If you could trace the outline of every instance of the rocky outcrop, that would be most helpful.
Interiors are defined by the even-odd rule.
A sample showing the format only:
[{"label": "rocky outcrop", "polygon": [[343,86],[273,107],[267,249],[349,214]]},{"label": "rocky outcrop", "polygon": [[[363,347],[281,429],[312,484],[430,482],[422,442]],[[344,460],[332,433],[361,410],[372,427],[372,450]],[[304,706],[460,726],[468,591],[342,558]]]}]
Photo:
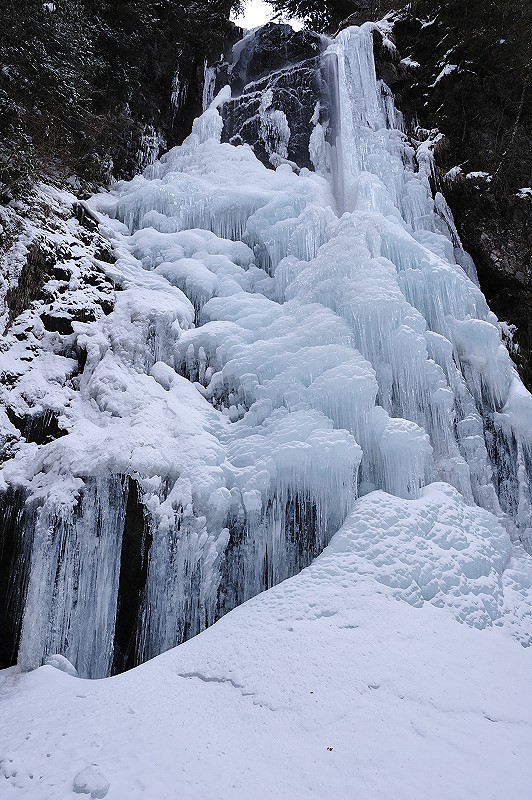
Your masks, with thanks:
[{"label": "rocky outcrop", "polygon": [[312,168],[309,151],[309,139],[312,128],[311,121],[316,115],[316,122],[328,114],[327,84],[320,72],[320,55],[329,42],[324,37],[311,31],[295,31],[288,25],[268,24],[246,38],[235,54],[235,61],[219,71],[217,86],[230,83],[234,99],[224,105],[223,112],[224,121],[223,140],[236,145],[246,143],[251,145],[256,155],[269,167],[288,161],[294,166]]},{"label": "rocky outcrop", "polygon": [[482,182],[463,179],[449,184],[446,195],[453,210],[464,244],[474,258],[481,286],[492,309],[499,318],[515,326],[514,339],[516,346],[513,357],[526,385],[532,389],[532,195],[500,195]]},{"label": "rocky outcrop", "polygon": [[[0,253],[0,297],[4,302],[0,322],[2,332],[0,382],[0,463],[9,462],[24,443],[42,446],[68,434],[63,418],[64,397],[59,397],[60,391],[77,392],[88,354],[81,344],[80,332],[86,323],[105,318],[113,308],[117,288],[104,272],[114,260],[107,240],[97,231],[95,222],[73,195],[42,185],[22,202],[0,208],[0,225],[5,253]],[[19,534],[24,516],[33,512],[25,506],[26,495],[23,487],[9,488],[0,487],[0,628],[2,635],[0,645],[0,669],[13,663],[17,653],[29,565],[28,542]]]}]

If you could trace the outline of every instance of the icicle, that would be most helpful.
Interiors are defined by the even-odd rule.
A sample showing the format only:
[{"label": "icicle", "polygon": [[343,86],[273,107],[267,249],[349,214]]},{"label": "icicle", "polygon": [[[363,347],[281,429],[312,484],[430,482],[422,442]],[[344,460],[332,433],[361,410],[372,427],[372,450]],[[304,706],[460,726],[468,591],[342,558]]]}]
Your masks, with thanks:
[{"label": "icicle", "polygon": [[205,61],[204,68],[203,95],[202,93],[202,111],[205,112],[210,106],[214,98],[216,79],[216,68],[207,65],[207,61]]},{"label": "icicle", "polygon": [[18,660],[24,670],[40,666],[48,655],[59,654],[67,658],[82,677],[103,677],[109,674],[113,655],[113,643],[120,562],[120,552],[125,498],[120,476],[109,479],[91,479],[80,489],[77,500],[51,494],[35,514],[29,514],[28,524],[35,524],[29,580]]},{"label": "icicle", "polygon": [[177,69],[172,81],[172,88],[170,100],[172,111],[175,116],[180,110],[186,101],[188,93],[188,81],[181,82],[180,79],[179,69]]}]

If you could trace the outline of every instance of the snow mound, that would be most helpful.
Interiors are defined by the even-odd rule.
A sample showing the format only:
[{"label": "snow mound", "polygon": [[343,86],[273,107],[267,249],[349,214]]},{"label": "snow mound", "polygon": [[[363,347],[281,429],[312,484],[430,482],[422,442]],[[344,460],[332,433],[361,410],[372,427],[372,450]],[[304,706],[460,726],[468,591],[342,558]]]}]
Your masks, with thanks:
[{"label": "snow mound", "polygon": [[[532,574],[528,557],[512,547],[508,534],[493,515],[483,510],[465,505],[459,493],[447,484],[432,484],[423,490],[419,499],[401,500],[381,492],[374,492],[359,500],[327,550],[316,563],[316,569],[327,570],[330,564],[361,577],[371,575],[380,583],[392,588],[394,596],[418,608],[427,602],[450,611],[457,620],[479,628],[495,625],[505,625],[525,646],[532,642],[532,598],[526,595]],[[516,609],[510,597],[512,584],[518,581],[510,573],[525,569],[526,575],[521,575],[522,607]]]},{"label": "snow mound", "polygon": [[109,782],[103,773],[99,770],[98,765],[89,765],[76,774],[73,783],[73,792],[79,794],[90,794],[91,800],[98,800],[107,796],[110,786]]}]

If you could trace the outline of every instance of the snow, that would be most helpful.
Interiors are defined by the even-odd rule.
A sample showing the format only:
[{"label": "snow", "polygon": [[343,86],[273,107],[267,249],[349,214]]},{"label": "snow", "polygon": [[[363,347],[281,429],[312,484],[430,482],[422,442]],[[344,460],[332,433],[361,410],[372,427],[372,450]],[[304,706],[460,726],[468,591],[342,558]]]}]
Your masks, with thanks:
[{"label": "snow", "polygon": [[110,786],[109,781],[98,768],[96,764],[83,768],[75,777],[73,784],[73,792],[80,794],[89,794],[94,799],[107,797]]},{"label": "snow", "polygon": [[65,657],[58,654],[54,654],[47,657],[45,661],[45,665],[48,665],[66,673],[74,677],[78,677],[77,671],[75,668]]},{"label": "snow", "polygon": [[405,67],[409,68],[414,69],[420,68],[421,65],[417,61],[413,59],[409,56],[402,58],[399,63]]},{"label": "snow", "polygon": [[427,88],[432,88],[436,87],[439,82],[445,77],[460,69],[458,65],[454,64],[445,64],[445,65],[440,72],[432,84]]},{"label": "snow", "polygon": [[483,171],[477,171],[475,172],[470,172],[465,175],[466,179],[471,180],[482,180],[488,183],[492,181],[493,177],[490,173]]},{"label": "snow", "polygon": [[446,182],[451,182],[455,180],[460,176],[463,175],[463,171],[461,165],[456,165],[446,172],[442,179]]},{"label": "snow", "polygon": [[[132,671],[105,681],[83,681],[47,666],[23,675],[14,670],[4,672],[0,740],[4,743],[0,757],[4,797],[43,800],[69,799],[75,786],[108,787],[107,799],[177,796],[186,800],[239,800],[243,798],[299,800],[315,797],[407,800],[420,791],[439,800],[469,798],[526,800],[532,776],[529,754],[532,743],[531,652],[494,630],[480,630],[460,624],[434,605],[439,596],[417,608],[392,597],[404,588],[395,589],[365,572],[362,506],[368,502],[367,539],[385,528],[407,537],[406,518],[392,523],[393,497],[368,497],[358,502],[359,510],[308,569],[236,609],[199,636]],[[429,542],[449,556],[468,553],[462,549],[476,527],[480,547],[483,533],[474,520],[474,511],[462,504],[461,530],[448,523],[457,506],[447,487],[429,487],[422,501],[403,501],[417,506],[412,516],[427,527],[423,512],[428,510],[433,526]],[[466,568],[464,578],[473,595],[483,579]],[[385,524],[379,527],[378,502],[384,502]],[[396,545],[385,560],[401,553]]]}]

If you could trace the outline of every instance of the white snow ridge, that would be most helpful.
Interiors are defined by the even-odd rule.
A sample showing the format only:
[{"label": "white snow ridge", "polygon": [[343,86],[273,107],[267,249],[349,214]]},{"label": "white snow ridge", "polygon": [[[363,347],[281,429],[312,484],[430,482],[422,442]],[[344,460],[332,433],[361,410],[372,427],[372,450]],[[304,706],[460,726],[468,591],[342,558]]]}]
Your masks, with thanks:
[{"label": "white snow ridge", "polygon": [[[485,299],[460,264],[468,264],[443,197],[432,198],[430,149],[421,145],[419,158],[403,131],[390,91],[374,76],[372,23],[342,31],[327,52],[337,65],[340,126],[332,149],[315,117],[311,146],[315,172],[285,164],[290,122],[266,95],[260,107],[277,169],[264,167],[248,145],[220,144],[228,86],[210,104],[183,145],[88,204],[113,248],[116,262],[95,261],[115,287],[114,310],[62,333],[32,323],[32,370],[27,370],[16,335],[0,355],[1,370],[13,376],[8,402],[20,416],[53,412],[64,435],[41,443],[24,440],[6,417],[3,430],[13,438],[12,456],[0,469],[1,488],[23,497],[18,570],[24,583],[18,665],[0,673],[0,784],[2,797],[59,800],[81,793],[92,797],[197,800],[404,800],[423,795],[439,800],[526,800],[532,784],[532,597],[531,518],[532,398],[520,382]],[[143,515],[137,544],[143,573],[127,655],[138,667],[114,677],[122,592],[121,556],[131,544],[133,494]],[[86,356],[78,375],[66,350]]]}]

